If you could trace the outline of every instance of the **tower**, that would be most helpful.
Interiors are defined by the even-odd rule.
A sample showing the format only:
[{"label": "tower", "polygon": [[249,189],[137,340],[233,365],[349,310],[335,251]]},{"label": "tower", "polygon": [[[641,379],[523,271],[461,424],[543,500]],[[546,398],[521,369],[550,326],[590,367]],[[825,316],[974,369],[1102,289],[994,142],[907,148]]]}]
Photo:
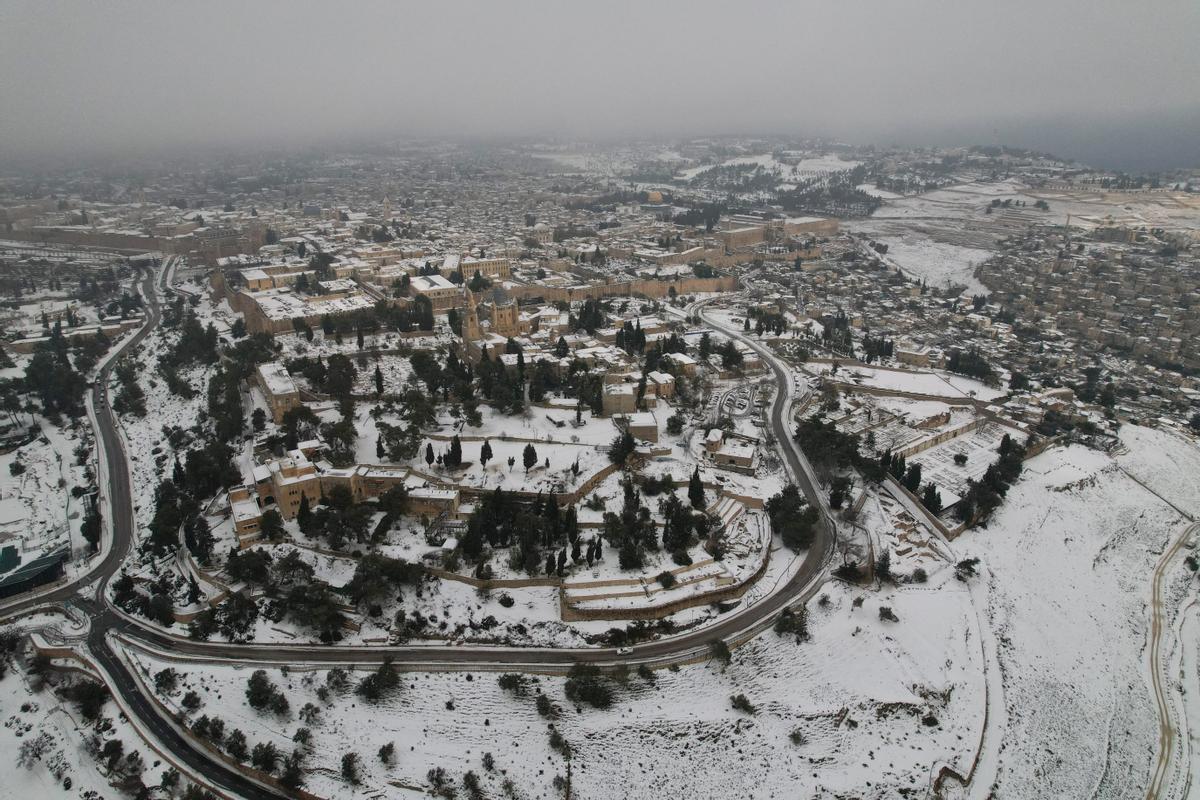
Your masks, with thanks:
[{"label": "tower", "polygon": [[479,342],[482,338],[482,332],[479,320],[477,306],[473,292],[469,289],[464,289],[466,297],[466,311],[461,330],[461,336],[464,354],[469,360],[474,360],[478,355]]}]

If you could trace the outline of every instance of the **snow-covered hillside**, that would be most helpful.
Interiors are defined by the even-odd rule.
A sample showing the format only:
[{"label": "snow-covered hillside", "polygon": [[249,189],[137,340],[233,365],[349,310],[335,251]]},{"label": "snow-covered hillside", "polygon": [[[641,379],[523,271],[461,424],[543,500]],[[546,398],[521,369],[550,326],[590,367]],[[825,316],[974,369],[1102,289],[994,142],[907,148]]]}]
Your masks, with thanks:
[{"label": "snow-covered hillside", "polygon": [[954,545],[963,554],[981,558],[989,571],[990,621],[998,642],[1007,720],[998,774],[999,797],[1132,797],[1144,791],[1156,749],[1158,722],[1148,683],[1145,654],[1151,572],[1165,545],[1189,524],[1176,511],[1134,480],[1134,476],[1177,504],[1197,509],[1200,450],[1169,434],[1128,426],[1121,435],[1127,452],[1113,457],[1077,446],[1051,450],[1028,461],[1023,475],[989,525],[964,534]]}]

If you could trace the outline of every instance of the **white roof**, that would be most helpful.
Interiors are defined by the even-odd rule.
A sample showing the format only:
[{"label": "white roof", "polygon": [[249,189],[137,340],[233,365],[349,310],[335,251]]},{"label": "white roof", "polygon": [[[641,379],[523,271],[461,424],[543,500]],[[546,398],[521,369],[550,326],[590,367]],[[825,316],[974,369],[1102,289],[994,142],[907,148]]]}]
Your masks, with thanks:
[{"label": "white roof", "polygon": [[243,521],[256,518],[261,515],[261,511],[256,500],[252,498],[247,499],[232,501],[230,505],[232,515],[236,521]]},{"label": "white roof", "polygon": [[297,392],[297,388],[293,380],[282,363],[278,362],[269,362],[258,365],[257,371],[263,384],[271,395],[277,396]]},{"label": "white roof", "polygon": [[411,278],[410,284],[412,289],[418,292],[427,292],[433,290],[444,290],[448,289],[452,290],[457,288],[455,284],[442,275],[431,275],[427,276],[418,276]]}]

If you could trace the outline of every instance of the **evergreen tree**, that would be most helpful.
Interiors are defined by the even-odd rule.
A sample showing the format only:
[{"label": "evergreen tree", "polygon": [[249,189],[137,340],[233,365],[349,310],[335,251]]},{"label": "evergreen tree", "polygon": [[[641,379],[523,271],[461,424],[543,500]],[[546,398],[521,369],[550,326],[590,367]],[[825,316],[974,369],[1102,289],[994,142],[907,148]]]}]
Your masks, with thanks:
[{"label": "evergreen tree", "polygon": [[916,493],[921,485],[922,477],[922,468],[920,463],[915,463],[908,467],[903,480],[904,486],[911,492]]},{"label": "evergreen tree", "polygon": [[922,503],[931,513],[936,514],[940,512],[942,508],[942,500],[937,486],[934,483],[930,482],[925,485],[922,497]]},{"label": "evergreen tree", "polygon": [[697,467],[694,471],[689,481],[688,496],[691,503],[692,507],[702,510],[706,507],[705,498],[705,492]]},{"label": "evergreen tree", "polygon": [[307,493],[302,492],[301,499],[297,515],[297,522],[303,530],[311,518],[312,514],[310,504]]},{"label": "evergreen tree", "polygon": [[446,466],[453,468],[461,467],[462,459],[462,448],[459,436],[455,435],[452,439],[444,459]]},{"label": "evergreen tree", "polygon": [[636,445],[632,434],[626,430],[618,434],[610,445],[609,454],[610,459],[615,463],[624,465],[636,448]]}]

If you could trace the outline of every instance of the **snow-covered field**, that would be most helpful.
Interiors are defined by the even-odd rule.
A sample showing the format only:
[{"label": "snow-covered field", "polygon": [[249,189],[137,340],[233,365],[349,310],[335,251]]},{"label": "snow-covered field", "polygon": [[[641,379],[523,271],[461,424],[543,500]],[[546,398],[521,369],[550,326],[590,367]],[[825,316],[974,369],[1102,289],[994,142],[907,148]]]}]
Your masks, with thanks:
[{"label": "snow-covered field", "polygon": [[854,160],[844,160],[837,155],[830,153],[818,154],[801,159],[796,163],[789,163],[778,160],[770,153],[753,156],[741,156],[728,159],[719,164],[707,164],[680,171],[677,177],[685,181],[690,181],[700,174],[717,166],[756,165],[768,170],[778,172],[782,180],[796,180],[825,175],[829,173],[851,170],[862,162]]},{"label": "snow-covered field", "polygon": [[[727,668],[720,661],[656,672],[653,684],[635,674],[615,683],[616,699],[611,710],[577,709],[564,696],[562,678],[538,678],[528,697],[518,698],[499,690],[496,673],[406,673],[398,694],[374,707],[350,692],[322,705],[315,694],[326,673],[270,671],[271,679],[288,694],[292,710],[286,718],[254,712],[243,699],[249,670],[221,665],[189,672],[173,704],[187,688],[199,689],[206,704],[199,710],[245,732],[250,743],[268,740],[290,753],[297,711],[308,701],[322,707],[313,730],[307,789],[325,797],[344,798],[400,787],[424,787],[430,768],[441,767],[456,785],[468,769],[478,773],[487,796],[498,796],[506,777],[525,798],[559,796],[552,786],[556,776],[566,777],[566,763],[549,745],[550,721],[572,747],[572,795],[591,798],[669,797],[686,795],[789,798],[803,796],[895,797],[901,790],[925,794],[935,767],[945,762],[965,771],[978,741],[983,709],[980,651],[968,593],[944,571],[927,586],[873,594],[830,585],[827,606],[811,604],[811,641],[801,644],[768,632],[736,651]],[[342,754],[352,751],[362,758],[363,785],[355,790],[338,776]],[[553,721],[539,717],[532,700],[542,690],[561,710]],[[396,744],[397,764],[387,769],[375,755],[388,741]],[[743,693],[758,711],[752,715],[731,709],[730,696]],[[877,616],[880,605],[891,606],[900,622],[884,622]],[[139,653],[138,660],[152,674],[165,665]],[[480,766],[485,751],[496,759],[494,773]]]},{"label": "snow-covered field", "polygon": [[911,278],[922,279],[931,287],[940,289],[950,285],[965,286],[968,294],[986,294],[987,290],[974,275],[975,269],[994,254],[993,251],[932,240],[917,232],[905,232],[900,235],[883,238],[889,247],[887,259]]},{"label": "snow-covered field", "polygon": [[[142,741],[111,698],[101,711],[104,733],[99,734],[81,717],[75,704],[62,700],[55,695],[50,686],[16,668],[10,670],[0,683],[0,748],[6,755],[6,769],[0,797],[28,800],[75,797],[88,798],[121,797],[110,783],[107,768],[102,768],[89,748],[88,740],[95,736],[98,744],[113,740],[120,740],[126,757],[132,756],[143,766],[142,779],[147,786],[158,786],[167,767]],[[59,684],[63,677],[54,675],[51,680]]]},{"label": "snow-covered field", "polygon": [[[91,459],[91,434],[85,417],[75,422],[64,417],[62,429],[40,418],[29,420],[40,428],[41,434],[30,443],[0,457],[0,545],[15,545],[23,554],[22,561],[28,561],[69,542],[75,555],[85,552],[86,546],[79,534],[84,508],[83,499],[70,496],[72,487],[88,487],[90,483],[86,475]],[[73,451],[82,444],[88,450],[88,460],[80,466]],[[18,476],[11,473],[14,462],[25,468]]]},{"label": "snow-covered field", "polygon": [[1026,462],[1025,472],[987,528],[971,530],[953,543],[960,554],[981,557],[990,575],[990,622],[999,645],[1007,719],[1000,756],[999,797],[1133,797],[1144,792],[1157,742],[1158,723],[1148,683],[1145,654],[1150,574],[1165,544],[1188,524],[1179,514],[1125,474],[1125,469],[1179,505],[1194,509],[1200,506],[1200,450],[1169,434],[1128,426],[1121,433],[1128,452],[1115,458],[1077,446],[1053,449]]},{"label": "snow-covered field", "polygon": [[[947,372],[888,369],[881,369],[855,365],[840,367],[837,373],[832,375],[835,379],[868,387],[948,398],[973,398],[988,401],[1004,396],[1005,392],[965,376]],[[807,365],[811,371],[829,373],[832,366],[822,363]]]},{"label": "snow-covered field", "polygon": [[[992,248],[999,234],[994,230],[1000,217],[985,211],[993,199],[1027,199],[1031,206],[1034,201],[1021,193],[1021,187],[1015,180],[995,181],[976,180],[918,195],[886,198],[884,204],[869,219],[846,222],[846,230],[889,245],[888,253],[882,257],[886,262],[913,278],[925,280],[932,288],[943,288],[948,284],[965,286],[969,293],[986,293],[986,289],[974,277],[975,268],[993,254]],[[1029,214],[1041,214],[1030,209]]]}]

